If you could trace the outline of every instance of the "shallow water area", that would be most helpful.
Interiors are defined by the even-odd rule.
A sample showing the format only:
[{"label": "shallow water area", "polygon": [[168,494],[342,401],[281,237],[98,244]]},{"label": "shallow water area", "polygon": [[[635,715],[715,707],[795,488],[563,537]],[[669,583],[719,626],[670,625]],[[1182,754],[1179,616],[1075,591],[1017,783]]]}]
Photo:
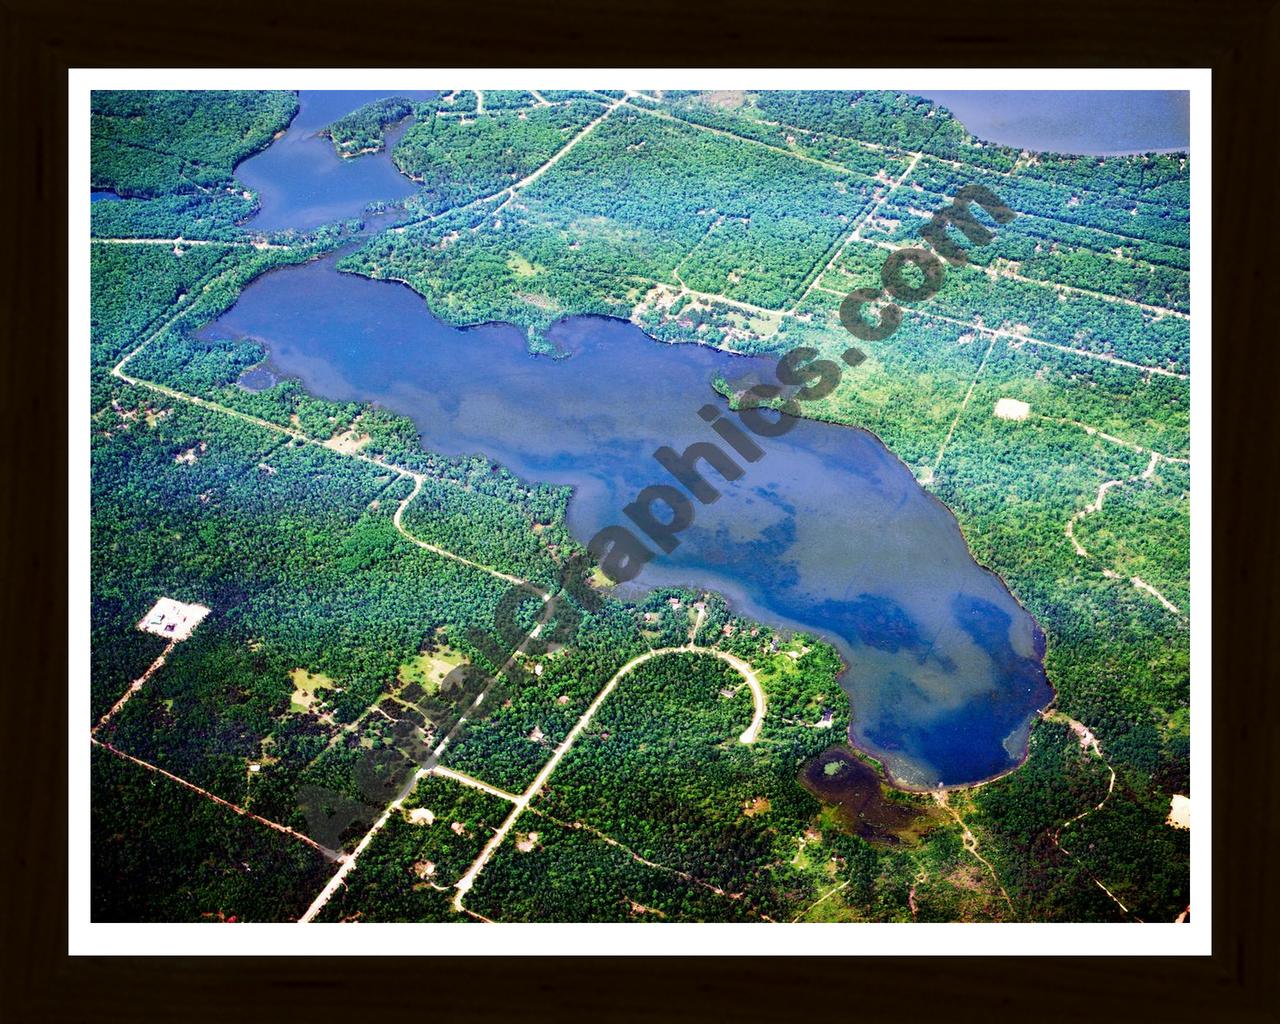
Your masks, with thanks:
[{"label": "shallow water area", "polygon": [[268,366],[260,363],[243,371],[237,381],[238,385],[245,390],[254,393],[266,390],[278,382],[278,377]]}]

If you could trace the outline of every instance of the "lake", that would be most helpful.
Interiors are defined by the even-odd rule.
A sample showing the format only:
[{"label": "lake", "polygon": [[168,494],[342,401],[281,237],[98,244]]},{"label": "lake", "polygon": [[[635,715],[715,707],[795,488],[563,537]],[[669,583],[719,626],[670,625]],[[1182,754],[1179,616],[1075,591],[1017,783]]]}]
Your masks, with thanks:
[{"label": "lake", "polygon": [[[1030,720],[1052,697],[1040,661],[1044,646],[1036,625],[995,576],[975,565],[953,517],[875,437],[859,430],[802,420],[785,437],[756,439],[767,454],[730,484],[705,471],[723,498],[698,510],[675,552],[649,562],[638,581],[648,586],[682,584],[720,591],[738,612],[775,626],[815,632],[835,642],[849,667],[841,681],[852,701],[854,741],[884,761],[898,781],[915,786],[972,782],[1006,771],[1022,758]],[[655,448],[718,439],[697,413],[707,402],[727,407],[710,385],[714,378],[754,372],[772,378],[771,364],[698,346],[657,344],[630,323],[595,317],[571,318],[549,334],[568,358],[531,356],[522,331],[504,324],[457,330],[434,319],[423,299],[404,286],[337,273],[332,258],[272,272],[249,285],[235,306],[205,331],[208,336],[256,338],[268,348],[273,372],[300,379],[310,392],[338,401],[370,401],[412,417],[427,448],[453,456],[481,453],[526,479],[572,485],[569,528],[583,543],[606,524],[628,524],[621,510],[648,484],[673,482],[652,456]]]},{"label": "lake", "polygon": [[1189,93],[1165,91],[1018,91],[944,91],[912,92],[946,107],[979,139],[1038,152],[1085,155],[1118,155],[1159,151],[1189,151],[1190,142],[1190,116]]},{"label": "lake", "polygon": [[[696,505],[696,517],[674,552],[651,560],[637,581],[648,587],[677,583],[721,592],[736,612],[780,628],[813,632],[836,644],[847,667],[840,681],[852,704],[851,741],[883,761],[897,783],[914,787],[967,784],[999,774],[1021,763],[1034,714],[1053,698],[1042,665],[1044,636],[996,576],[974,563],[954,518],[874,436],[852,428],[803,420],[782,438],[756,438],[767,454],[731,483],[704,466],[705,475],[724,496],[712,505]],[[205,329],[206,336],[256,339],[268,349],[270,366],[246,373],[245,386],[263,388],[280,375],[297,377],[312,394],[340,401],[370,401],[413,418],[426,447],[451,456],[482,454],[529,480],[571,485],[569,528],[584,543],[604,525],[630,524],[621,511],[646,485],[673,482],[652,456],[655,448],[720,440],[697,413],[707,403],[728,407],[711,385],[715,377],[773,376],[771,363],[698,346],[658,344],[629,323],[598,317],[570,317],[549,333],[566,358],[530,355],[522,330],[498,323],[459,330],[437,321],[422,298],[404,286],[338,273],[332,258],[270,272],[247,287],[234,307]],[[286,135],[237,171],[263,198],[254,228],[304,227],[359,213],[368,201],[406,196],[414,187],[394,171],[386,152],[343,162],[317,131],[346,112],[386,93],[302,93],[302,109]]]}]

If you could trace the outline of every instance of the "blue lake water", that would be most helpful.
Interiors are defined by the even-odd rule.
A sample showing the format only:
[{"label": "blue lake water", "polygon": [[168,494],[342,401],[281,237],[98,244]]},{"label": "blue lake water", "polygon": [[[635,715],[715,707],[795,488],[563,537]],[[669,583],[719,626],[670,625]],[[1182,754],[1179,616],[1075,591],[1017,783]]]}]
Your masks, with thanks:
[{"label": "blue lake water", "polygon": [[[677,583],[718,590],[741,613],[778,626],[810,630],[836,642],[849,668],[841,681],[852,701],[854,742],[883,759],[898,780],[917,787],[977,781],[1013,767],[1023,756],[1030,719],[1052,697],[1041,666],[1042,642],[1034,622],[996,577],[974,563],[953,517],[874,436],[848,428],[803,420],[782,438],[757,438],[766,455],[732,484],[704,471],[723,498],[698,509],[676,552],[650,561],[638,581],[648,586]],[[733,379],[752,371],[773,380],[771,364],[698,346],[657,344],[629,323],[593,317],[572,318],[550,335],[570,357],[558,360],[530,355],[522,332],[504,324],[458,330],[436,321],[421,298],[403,286],[337,273],[331,259],[271,272],[248,287],[234,307],[206,331],[217,336],[252,337],[266,344],[275,371],[300,378],[311,392],[335,400],[371,401],[413,417],[428,448],[450,455],[485,454],[524,478],[573,485],[569,527],[584,542],[605,524],[630,524],[621,511],[646,484],[673,482],[651,455],[657,447],[718,439],[697,413],[704,404],[727,405],[710,387],[717,373]]]},{"label": "blue lake water", "polygon": [[913,92],[946,107],[979,139],[1038,152],[1087,155],[1114,155],[1160,151],[1187,151],[1190,145],[1190,116],[1189,93],[1184,91],[937,91]]},{"label": "blue lake water", "polygon": [[[260,194],[261,211],[245,224],[255,231],[268,232],[292,228],[304,230],[335,221],[360,216],[369,202],[402,198],[416,192],[416,186],[396,170],[389,157],[390,145],[381,152],[351,159],[339,158],[330,140],[318,133],[329,124],[365,104],[388,95],[384,92],[338,90],[300,92],[300,110],[286,132],[265,150],[243,161],[234,171],[238,179]],[[393,94],[413,99],[431,98],[436,92],[410,90]],[[391,146],[403,131],[403,127],[388,134]]]},{"label": "blue lake water", "polygon": [[[976,782],[1019,764],[1034,714],[1053,697],[1042,667],[1043,636],[997,577],[975,564],[953,517],[874,436],[853,429],[803,420],[783,438],[756,438],[766,455],[732,483],[703,468],[723,498],[698,510],[675,552],[650,561],[638,581],[648,587],[675,583],[717,590],[738,612],[772,625],[815,632],[836,644],[848,666],[840,681],[852,702],[852,741],[883,760],[897,782],[918,787]],[[771,364],[696,346],[657,344],[632,325],[595,317],[571,317],[550,334],[569,357],[558,360],[530,355],[522,332],[505,324],[457,330],[434,319],[422,298],[403,286],[337,273],[333,258],[271,272],[249,286],[236,305],[208,329],[214,335],[256,338],[270,351],[270,369],[249,373],[245,385],[265,387],[276,373],[299,378],[312,393],[338,400],[371,401],[414,418],[427,447],[451,455],[482,453],[527,479],[572,485],[569,527],[584,542],[605,524],[631,525],[621,510],[648,484],[673,482],[651,455],[660,446],[719,440],[697,413],[706,403],[727,407],[710,386],[715,376],[772,378]],[[1087,154],[1186,147],[1185,109],[1169,94],[932,93],[981,137],[1031,148]],[[414,190],[382,153],[343,162],[317,130],[380,93],[302,93],[302,110],[287,134],[237,172],[263,196],[256,228],[306,227],[360,213],[371,200],[399,198]]]}]

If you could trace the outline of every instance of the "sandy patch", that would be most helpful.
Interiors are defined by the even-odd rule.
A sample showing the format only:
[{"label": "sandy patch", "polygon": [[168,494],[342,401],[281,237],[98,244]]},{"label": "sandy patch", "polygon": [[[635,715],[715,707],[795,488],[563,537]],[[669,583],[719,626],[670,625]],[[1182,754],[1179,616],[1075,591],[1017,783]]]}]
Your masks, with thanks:
[{"label": "sandy patch", "polygon": [[539,294],[523,292],[517,293],[517,297],[528,304],[547,311],[559,311],[561,306],[545,294]]},{"label": "sandy patch", "polygon": [[717,90],[705,92],[697,97],[700,102],[725,109],[736,109],[744,105],[746,98],[745,90]]},{"label": "sandy patch", "polygon": [[951,885],[956,888],[968,891],[981,891],[985,886],[985,880],[980,868],[975,865],[964,865],[956,868],[946,876],[946,881]]},{"label": "sandy patch", "polygon": [[994,414],[996,418],[1013,421],[1021,421],[1027,419],[1030,413],[1030,407],[1028,403],[1013,398],[1001,398],[995,403]]},{"label": "sandy patch", "polygon": [[358,452],[366,446],[371,439],[368,433],[359,433],[354,430],[346,430],[324,442],[325,447],[343,454],[353,454]]},{"label": "sandy patch", "polygon": [[137,629],[175,641],[185,640],[202,620],[210,613],[210,609],[202,605],[184,603],[162,596],[137,625]]},{"label": "sandy patch", "polygon": [[758,797],[744,803],[744,814],[749,817],[753,817],[768,812],[771,808],[771,802],[765,797]]},{"label": "sandy patch", "polygon": [[1171,796],[1170,809],[1166,822],[1174,828],[1190,830],[1191,825],[1191,801],[1189,797],[1178,794]]},{"label": "sandy patch", "polygon": [[429,694],[435,694],[444,680],[453,670],[467,662],[462,654],[446,646],[436,650],[425,651],[416,656],[412,661],[401,665],[398,670],[398,679],[402,685],[417,683]]}]

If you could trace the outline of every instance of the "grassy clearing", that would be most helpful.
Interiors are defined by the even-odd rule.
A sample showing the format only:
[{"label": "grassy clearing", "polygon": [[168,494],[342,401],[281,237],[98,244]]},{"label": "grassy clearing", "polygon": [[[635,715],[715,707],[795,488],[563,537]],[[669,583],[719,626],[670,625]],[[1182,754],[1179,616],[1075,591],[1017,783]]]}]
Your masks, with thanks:
[{"label": "grassy clearing", "polygon": [[290,709],[293,713],[313,713],[317,703],[320,699],[318,691],[334,688],[334,681],[321,673],[311,673],[301,668],[296,668],[290,672],[290,678],[294,686]]},{"label": "grassy clearing", "polygon": [[446,646],[438,650],[421,653],[407,663],[401,665],[397,673],[397,680],[403,685],[407,686],[417,683],[428,695],[438,692],[440,685],[450,672],[466,661],[463,654]]},{"label": "grassy clearing", "polygon": [[523,256],[517,253],[512,253],[505,265],[519,277],[532,277],[543,271],[543,268],[532,263]]}]

